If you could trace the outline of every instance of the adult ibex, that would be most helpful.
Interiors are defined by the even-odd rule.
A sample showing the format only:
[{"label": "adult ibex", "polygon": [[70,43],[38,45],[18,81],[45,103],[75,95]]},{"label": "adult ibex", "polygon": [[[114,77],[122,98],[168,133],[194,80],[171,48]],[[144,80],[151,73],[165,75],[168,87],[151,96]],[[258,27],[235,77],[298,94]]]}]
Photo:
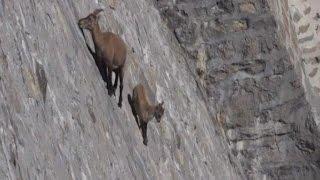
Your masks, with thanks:
[{"label": "adult ibex", "polygon": [[[107,85],[108,93],[110,96],[114,94],[115,96],[115,91],[117,87],[118,81],[119,76],[120,78],[120,92],[118,106],[121,107],[122,105],[123,78],[124,76],[124,67],[125,65],[127,52],[126,45],[122,39],[117,35],[111,32],[102,32],[99,26],[98,21],[98,14],[104,10],[100,9],[96,9],[95,11],[84,18],[79,20],[79,27],[82,29],[86,29],[90,31],[93,39],[95,50],[95,60],[98,67],[102,76],[107,75]],[[115,72],[116,76],[114,85],[112,85],[112,72]]]}]

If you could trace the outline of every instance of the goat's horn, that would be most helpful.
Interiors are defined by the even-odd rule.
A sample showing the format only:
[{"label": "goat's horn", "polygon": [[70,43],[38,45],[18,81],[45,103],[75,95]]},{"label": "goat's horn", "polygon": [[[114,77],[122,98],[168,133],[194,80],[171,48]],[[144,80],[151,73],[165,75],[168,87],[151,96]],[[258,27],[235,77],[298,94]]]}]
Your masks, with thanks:
[{"label": "goat's horn", "polygon": [[102,13],[103,9],[98,9],[94,10],[93,14],[96,15],[98,15],[101,11]]}]

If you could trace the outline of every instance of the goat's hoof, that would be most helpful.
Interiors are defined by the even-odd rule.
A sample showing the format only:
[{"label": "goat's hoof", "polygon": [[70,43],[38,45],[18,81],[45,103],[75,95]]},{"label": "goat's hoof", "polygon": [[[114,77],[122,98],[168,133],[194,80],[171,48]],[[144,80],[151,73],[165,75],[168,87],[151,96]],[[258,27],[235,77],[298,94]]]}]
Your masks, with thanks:
[{"label": "goat's hoof", "polygon": [[147,146],[148,140],[143,140],[143,144]]},{"label": "goat's hoof", "polygon": [[113,90],[108,90],[108,94],[109,96],[113,96],[115,94]]},{"label": "goat's hoof", "polygon": [[114,96],[112,95],[116,96],[115,93],[115,89],[112,87],[108,89],[108,95],[110,96]]},{"label": "goat's hoof", "polygon": [[122,103],[118,103],[118,107],[121,108],[122,107]]}]

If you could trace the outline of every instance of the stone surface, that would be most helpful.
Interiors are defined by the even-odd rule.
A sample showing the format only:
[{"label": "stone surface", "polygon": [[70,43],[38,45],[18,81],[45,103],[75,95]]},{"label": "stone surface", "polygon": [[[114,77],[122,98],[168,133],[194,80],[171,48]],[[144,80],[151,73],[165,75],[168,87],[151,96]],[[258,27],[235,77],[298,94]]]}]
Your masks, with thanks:
[{"label": "stone surface", "polygon": [[[181,12],[188,12],[181,21],[188,23],[198,24],[201,34],[193,33],[190,39],[197,39],[190,44],[179,41],[181,45],[190,56],[189,64],[194,63],[193,54],[200,47],[205,48],[208,57],[204,74],[205,86],[211,110],[218,114],[216,120],[221,126],[229,144],[233,154],[240,163],[245,174],[245,179],[320,179],[319,150],[319,132],[316,126],[318,120],[313,112],[307,97],[308,89],[301,82],[301,69],[299,49],[293,23],[302,18],[300,13],[290,17],[288,2],[281,0],[277,1],[257,0],[253,1],[237,0],[224,1],[220,0],[180,1],[171,1],[165,5],[164,1],[156,2],[162,14],[163,18],[170,22],[168,26],[173,30],[179,28],[180,24],[172,23],[172,16],[168,16],[164,11],[169,11],[176,16]],[[208,13],[207,9],[216,9],[216,13],[212,15]]]},{"label": "stone surface", "polygon": [[[185,56],[173,34],[164,24],[152,2],[141,0],[101,1],[81,0],[77,1],[61,0],[12,0],[0,2],[0,138],[0,179],[118,179],[241,179],[237,165],[231,163],[232,156],[225,140],[217,133],[219,128],[213,124],[212,118],[195,80],[186,63]],[[132,91],[134,84],[143,83],[150,91],[152,101],[165,101],[165,113],[162,123],[150,122],[148,128],[149,145],[144,147],[140,133],[132,114],[126,97],[121,110],[117,106],[117,98],[107,96],[106,86],[87,48],[83,37],[77,25],[78,20],[92,12],[96,8],[104,8],[100,21],[102,29],[119,33],[128,46],[128,57],[125,78],[124,98]],[[190,35],[182,29],[180,33],[182,38],[189,40]],[[90,42],[90,37],[86,32],[86,39]]]},{"label": "stone surface", "polygon": [[256,10],[254,4],[250,2],[246,2],[242,4],[240,4],[240,11],[246,13],[254,13]]},{"label": "stone surface", "polygon": [[306,0],[302,1],[298,0],[291,0],[293,1],[288,1],[289,9],[291,13],[291,16],[295,17],[295,14],[299,14],[301,18],[293,23],[296,33],[297,33],[296,38],[298,39],[297,44],[298,48],[301,52],[301,58],[295,62],[301,64],[302,73],[302,77],[304,85],[307,90],[307,97],[312,106],[312,110],[316,118],[316,124],[319,130],[320,128],[320,106],[319,102],[320,98],[320,84],[318,71],[314,71],[320,67],[319,63],[320,51],[320,20],[318,17],[320,10],[320,2],[317,0]]},{"label": "stone surface", "polygon": [[[320,179],[320,152],[319,129],[317,125],[320,121],[315,110],[309,83],[304,76],[317,77],[318,70],[304,71],[299,43],[294,26],[294,22],[300,22],[307,11],[299,11],[299,18],[290,14],[288,0],[112,0],[80,1],[58,0],[15,0],[7,1],[1,0],[0,5],[0,105],[0,179],[216,179],[220,180],[253,179]],[[106,86],[85,44],[85,39],[92,45],[90,35],[86,32],[84,38],[77,26],[77,21],[91,12],[96,8],[105,8],[100,19],[101,28],[120,34],[128,46],[128,57],[125,76],[124,98],[136,84],[143,83],[149,91],[151,101],[165,101],[165,113],[162,123],[150,122],[148,128],[148,146],[143,145],[141,135],[125,98],[122,109],[117,108],[117,98],[107,96]],[[319,60],[315,59],[309,63],[317,64]]]}]

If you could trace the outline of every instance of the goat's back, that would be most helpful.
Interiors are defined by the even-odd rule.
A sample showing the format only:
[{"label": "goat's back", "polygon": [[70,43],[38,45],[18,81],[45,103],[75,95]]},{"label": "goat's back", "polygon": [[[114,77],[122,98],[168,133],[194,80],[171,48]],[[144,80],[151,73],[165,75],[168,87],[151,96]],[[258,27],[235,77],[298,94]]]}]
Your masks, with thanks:
[{"label": "goat's back", "polygon": [[149,105],[149,100],[144,87],[142,84],[138,84],[133,90],[133,98],[132,96],[133,103],[135,107],[138,112],[137,112],[139,115],[139,111],[141,113],[147,109],[150,104]]},{"label": "goat's back", "polygon": [[117,35],[111,32],[105,32],[104,35],[104,41],[105,43],[103,48],[105,49],[103,51],[107,54],[103,55],[110,60],[112,60],[112,63],[113,65],[118,67],[123,66],[126,60],[126,54],[127,52],[126,45],[119,35]]}]

